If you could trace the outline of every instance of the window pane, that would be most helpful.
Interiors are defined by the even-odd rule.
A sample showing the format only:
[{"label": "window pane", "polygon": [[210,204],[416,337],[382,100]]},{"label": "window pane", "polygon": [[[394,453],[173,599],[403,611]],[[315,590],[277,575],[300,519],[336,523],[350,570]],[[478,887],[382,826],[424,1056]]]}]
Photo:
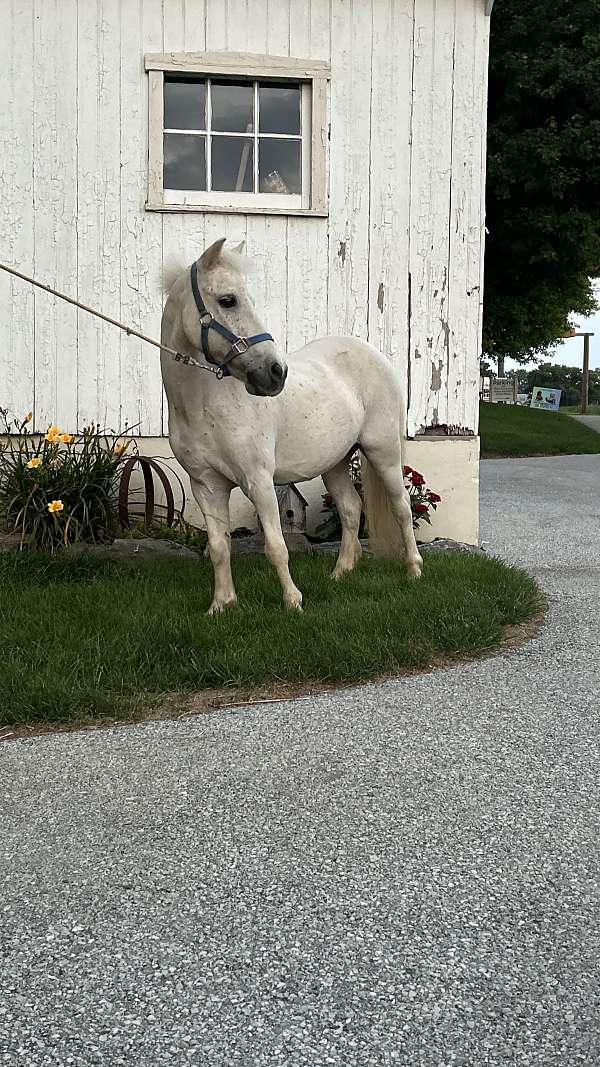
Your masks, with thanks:
[{"label": "window pane", "polygon": [[211,81],[212,116],[212,129],[217,131],[236,132],[249,132],[253,130],[253,100],[254,94],[252,85],[226,82],[219,82]]},{"label": "window pane", "polygon": [[212,164],[212,189],[220,191],[235,191],[252,192],[254,188],[254,169],[253,142],[252,138],[232,137],[212,137],[211,142]]},{"label": "window pane", "polygon": [[300,86],[268,86],[260,85],[259,90],[259,129],[261,133],[277,133],[300,134]]},{"label": "window pane", "polygon": [[164,134],[164,188],[171,189],[206,190],[205,137],[200,135],[180,134]]},{"label": "window pane", "polygon": [[301,194],[301,142],[297,140],[281,140],[261,137],[259,141],[259,191],[262,193]]},{"label": "window pane", "polygon": [[175,80],[165,78],[164,87],[164,129],[205,129],[205,105],[206,85],[205,81]]}]

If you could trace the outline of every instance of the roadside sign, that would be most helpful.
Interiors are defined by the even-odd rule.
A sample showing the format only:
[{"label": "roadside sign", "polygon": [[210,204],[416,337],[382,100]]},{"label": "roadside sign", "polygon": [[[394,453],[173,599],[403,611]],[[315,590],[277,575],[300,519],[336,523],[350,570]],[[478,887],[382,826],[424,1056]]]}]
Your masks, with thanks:
[{"label": "roadside sign", "polygon": [[534,386],[532,391],[531,408],[536,408],[544,410],[558,410],[560,405],[561,389],[547,388]]},{"label": "roadside sign", "polygon": [[502,378],[490,378],[489,398],[492,403],[515,404],[517,395],[517,383],[516,379]]}]

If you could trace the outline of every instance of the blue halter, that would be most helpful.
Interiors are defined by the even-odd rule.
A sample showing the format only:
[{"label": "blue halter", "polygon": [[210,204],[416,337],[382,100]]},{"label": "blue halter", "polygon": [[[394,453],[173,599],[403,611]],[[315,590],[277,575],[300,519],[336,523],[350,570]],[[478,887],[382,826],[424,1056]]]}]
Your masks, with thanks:
[{"label": "blue halter", "polygon": [[[222,378],[231,374],[228,365],[233,358],[246,352],[251,346],[266,341],[275,341],[269,333],[261,333],[248,338],[236,336],[233,332],[216,320],[206,307],[199,290],[197,278],[197,265],[195,261],[191,267],[191,285],[194,298],[201,322],[201,350],[207,361],[218,368],[217,377]],[[231,347],[224,357],[220,362],[210,354],[209,332],[212,328],[231,343]]]}]

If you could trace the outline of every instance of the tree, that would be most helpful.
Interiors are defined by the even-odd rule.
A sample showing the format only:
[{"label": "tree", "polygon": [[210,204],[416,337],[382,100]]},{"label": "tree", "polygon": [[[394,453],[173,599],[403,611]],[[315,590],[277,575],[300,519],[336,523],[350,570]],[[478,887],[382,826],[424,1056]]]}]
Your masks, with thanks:
[{"label": "tree", "polygon": [[569,314],[588,315],[597,307],[589,278],[600,274],[600,0],[555,0],[551,6],[542,0],[497,0],[491,22],[489,92],[485,280],[483,354],[503,366],[504,356],[522,362],[546,353],[569,328]]},{"label": "tree", "polygon": [[[536,368],[528,371],[518,370],[518,377],[524,391],[531,392],[534,386],[560,388],[562,392],[561,397],[561,405],[577,405],[580,401],[581,393],[582,372],[581,368],[547,363],[543,363]],[[600,403],[600,370],[590,370],[589,379],[589,400],[591,404]]]}]

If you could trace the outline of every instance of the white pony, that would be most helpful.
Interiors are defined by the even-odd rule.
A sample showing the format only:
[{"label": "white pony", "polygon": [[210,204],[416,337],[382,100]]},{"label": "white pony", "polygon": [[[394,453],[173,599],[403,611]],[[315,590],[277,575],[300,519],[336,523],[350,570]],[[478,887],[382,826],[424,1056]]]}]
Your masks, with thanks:
[{"label": "white pony", "polygon": [[171,286],[162,317],[161,343],[183,355],[181,360],[161,350],[162,375],[168,400],[170,442],[173,452],[190,477],[193,494],[204,515],[214,573],[214,593],[210,613],[218,612],[237,601],[230,568],[229,499],[232,488],[238,485],[256,507],[264,532],[266,554],[278,573],[286,606],[301,610],[302,596],[290,575],[274,485],[300,482],[321,476],[338,509],[344,533],[333,575],[335,579],[352,570],[362,554],[358,535],[362,504],[349,475],[348,458],[358,446],[363,454],[363,483],[370,541],[378,555],[405,559],[409,576],[418,578],[423,563],[415,541],[409,497],[403,481],[402,451],[404,402],[397,376],[388,361],[367,343],[353,338],[332,337],[316,340],[289,356],[288,366],[258,321],[244,279],[241,247],[225,251],[223,239],[214,242],[191,268],[179,272]]}]

